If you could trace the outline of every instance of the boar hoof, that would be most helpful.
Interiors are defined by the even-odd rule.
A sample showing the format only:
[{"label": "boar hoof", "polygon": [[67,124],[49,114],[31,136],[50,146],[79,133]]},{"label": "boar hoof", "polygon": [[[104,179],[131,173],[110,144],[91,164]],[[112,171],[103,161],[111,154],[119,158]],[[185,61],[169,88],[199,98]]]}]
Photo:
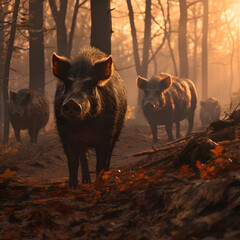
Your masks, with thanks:
[{"label": "boar hoof", "polygon": [[69,184],[69,188],[72,189],[76,189],[77,187],[78,182],[76,181],[71,181],[70,179]]},{"label": "boar hoof", "polygon": [[82,184],[91,184],[91,179],[89,178],[86,178],[82,179]]}]

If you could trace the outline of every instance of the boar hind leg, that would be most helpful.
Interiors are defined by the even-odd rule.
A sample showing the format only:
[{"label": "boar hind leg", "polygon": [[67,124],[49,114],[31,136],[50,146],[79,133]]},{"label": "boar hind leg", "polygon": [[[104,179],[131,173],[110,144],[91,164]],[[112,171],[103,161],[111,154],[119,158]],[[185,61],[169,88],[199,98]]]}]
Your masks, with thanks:
[{"label": "boar hind leg", "polygon": [[154,143],[158,142],[158,136],[157,129],[157,125],[151,124],[150,123],[150,127],[152,132],[153,140],[153,142],[156,142]]},{"label": "boar hind leg", "polygon": [[114,146],[110,146],[112,147],[109,147],[108,154],[106,160],[106,170],[108,171],[110,166],[111,156],[112,158],[112,153]]},{"label": "boar hind leg", "polygon": [[18,129],[14,128],[15,137],[17,142],[21,142],[20,131],[20,129]]},{"label": "boar hind leg", "polygon": [[37,143],[37,139],[39,131],[39,129],[28,129],[28,131],[30,138],[30,142],[33,143]]},{"label": "boar hind leg", "polygon": [[68,159],[69,177],[69,188],[74,189],[76,189],[78,182],[78,177],[79,159],[79,148],[74,145],[71,141],[64,141],[63,143],[63,147],[66,155]]},{"label": "boar hind leg", "polygon": [[191,132],[193,128],[194,120],[194,111],[192,111],[189,116],[188,119],[188,121],[189,125],[188,130],[186,135],[188,136]]},{"label": "boar hind leg", "polygon": [[172,126],[173,124],[172,123],[168,123],[167,125],[166,123],[166,130],[168,137],[168,141],[172,141],[173,139],[172,130]]},{"label": "boar hind leg", "polygon": [[84,184],[91,183],[91,178],[90,176],[88,164],[87,151],[86,149],[81,149],[80,154],[80,160],[82,171],[82,183]]}]

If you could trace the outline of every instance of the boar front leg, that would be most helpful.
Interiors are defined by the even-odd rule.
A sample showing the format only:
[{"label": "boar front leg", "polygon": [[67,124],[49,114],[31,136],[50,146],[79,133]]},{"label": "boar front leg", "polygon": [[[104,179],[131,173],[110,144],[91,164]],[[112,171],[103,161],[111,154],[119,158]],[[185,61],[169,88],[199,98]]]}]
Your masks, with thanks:
[{"label": "boar front leg", "polygon": [[87,149],[83,148],[81,148],[80,153],[80,160],[82,171],[82,183],[84,184],[91,183],[91,179],[89,171],[88,162],[88,160],[87,155],[88,157]]},{"label": "boar front leg", "polygon": [[100,146],[96,148],[97,163],[96,164],[96,175],[98,176],[102,169],[109,170],[110,162],[112,154],[113,148],[114,147],[110,144],[106,146]]},{"label": "boar front leg", "polygon": [[74,189],[76,189],[78,182],[78,177],[79,159],[79,148],[74,144],[70,141],[64,141],[63,143],[63,147],[66,155],[68,159],[69,177],[69,188]]},{"label": "boar front leg", "polygon": [[27,130],[29,131],[28,132],[30,137],[30,142],[33,143],[37,143],[37,139],[39,131],[39,129],[31,128]]},{"label": "boar front leg", "polygon": [[176,138],[180,138],[180,122],[178,122],[180,121],[176,122]]},{"label": "boar front leg", "polygon": [[16,128],[14,128],[15,137],[17,142],[23,142],[21,140],[20,133],[20,129]]},{"label": "boar front leg", "polygon": [[168,141],[172,141],[173,140],[172,129],[172,125],[174,124],[171,123],[170,123],[166,124],[165,128],[166,126],[166,130],[168,137]]},{"label": "boar front leg", "polygon": [[188,130],[186,136],[190,135],[191,132],[193,128],[194,122],[194,113],[196,112],[192,111],[189,116],[188,119],[188,123],[189,125]]},{"label": "boar front leg", "polygon": [[153,124],[150,124],[150,127],[152,132],[153,142],[156,143],[158,142],[157,125]]}]

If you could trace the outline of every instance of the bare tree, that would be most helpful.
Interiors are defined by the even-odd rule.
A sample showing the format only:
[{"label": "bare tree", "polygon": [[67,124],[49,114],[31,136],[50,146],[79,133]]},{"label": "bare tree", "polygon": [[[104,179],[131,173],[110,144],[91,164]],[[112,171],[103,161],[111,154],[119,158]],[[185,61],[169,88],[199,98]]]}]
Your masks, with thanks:
[{"label": "bare tree", "polygon": [[69,40],[65,21],[66,20],[66,16],[68,4],[68,0],[60,0],[60,6],[58,10],[56,3],[56,0],[49,0],[49,4],[51,9],[52,15],[56,24],[57,38],[57,50],[59,55],[63,55],[68,57],[69,59],[71,55],[71,54],[73,38],[74,34],[75,26],[76,24],[78,11],[81,6],[87,2],[87,0],[84,0],[83,2],[79,4],[79,0],[75,1],[74,11],[72,19],[71,29],[69,35]]},{"label": "bare tree", "polygon": [[29,31],[29,47],[30,45],[29,54],[29,67],[30,79],[29,85],[31,89],[44,93],[45,77],[44,54],[44,43],[43,20],[43,1],[29,0],[29,24],[30,22]]},{"label": "bare tree", "polygon": [[57,48],[58,54],[67,56],[66,55],[67,53],[67,34],[66,25],[65,21],[66,17],[68,2],[68,0],[60,0],[60,4],[59,11],[56,4],[56,0],[49,0],[49,4],[51,9],[52,15],[56,24],[57,40]]},{"label": "bare tree", "polygon": [[2,85],[3,89],[4,107],[4,138],[3,140],[5,144],[8,142],[9,136],[9,100],[8,91],[9,77],[10,67],[15,38],[17,21],[19,8],[20,0],[15,0],[14,8],[13,10],[13,14],[9,39],[7,45],[7,50],[4,67],[3,86]]},{"label": "bare tree", "polygon": [[[129,13],[129,18],[130,22],[132,39],[133,47],[133,51],[135,63],[135,67],[136,69],[137,75],[142,75],[140,76],[147,78],[149,59],[149,52],[151,44],[151,0],[146,0],[145,4],[145,19],[144,36],[143,45],[142,60],[142,64],[140,61],[139,50],[137,36],[135,24],[134,19],[134,14],[131,2],[131,0],[127,0],[127,2]],[[142,93],[139,89],[138,96],[138,104],[140,107],[142,97]]]},{"label": "bare tree", "polygon": [[238,21],[237,36],[237,61],[238,77],[238,84],[240,84],[240,16],[238,16]]},{"label": "bare tree", "polygon": [[72,19],[71,28],[69,35],[68,43],[67,48],[67,53],[66,55],[69,59],[71,56],[71,54],[73,41],[75,29],[77,18],[79,8],[87,2],[89,0],[85,0],[80,4],[79,5],[79,0],[76,0],[74,8],[74,11]]},{"label": "bare tree", "polygon": [[[4,113],[3,100],[3,91],[2,87],[3,83],[4,62],[4,56],[5,58],[4,49],[4,29],[3,25],[4,24],[0,25],[0,87],[1,85],[0,92],[0,143],[2,142],[3,130]],[[3,4],[2,6],[3,0],[0,0],[0,22],[4,22],[5,15],[3,11]]]},{"label": "bare tree", "polygon": [[235,38],[232,32],[231,26],[230,25],[229,20],[227,16],[226,12],[225,10],[224,14],[226,22],[228,33],[230,45],[231,45],[230,58],[229,65],[230,63],[230,74],[229,91],[229,95],[231,99],[232,93],[232,87],[234,79],[234,75],[233,64],[235,49]]},{"label": "bare tree", "polygon": [[163,5],[162,4],[160,0],[158,0],[159,6],[160,4],[162,14],[163,16],[165,28],[164,29],[166,38],[167,38],[168,47],[169,47],[170,54],[172,61],[174,69],[175,75],[178,76],[178,71],[175,56],[172,48],[171,41],[171,35],[172,31],[171,24],[170,11],[170,7],[169,0],[167,0],[167,16],[166,16]]},{"label": "bare tree", "polygon": [[110,4],[110,0],[101,1],[91,0],[91,46],[93,46],[108,54],[111,54],[111,38],[112,30],[111,15]]},{"label": "bare tree", "polygon": [[193,80],[196,84],[197,78],[197,56],[198,40],[198,25],[197,27],[198,22],[197,13],[197,8],[195,4],[194,6],[193,12],[194,24],[194,44],[193,61]]},{"label": "bare tree", "polygon": [[187,16],[188,18],[187,11],[187,4],[186,0],[179,0],[180,5],[180,9],[179,28],[178,42],[179,54],[179,61],[180,77],[188,78],[189,76],[188,62],[187,45]]},{"label": "bare tree", "polygon": [[202,45],[202,99],[205,100],[208,98],[208,4],[209,6],[208,0],[203,0],[203,26]]}]

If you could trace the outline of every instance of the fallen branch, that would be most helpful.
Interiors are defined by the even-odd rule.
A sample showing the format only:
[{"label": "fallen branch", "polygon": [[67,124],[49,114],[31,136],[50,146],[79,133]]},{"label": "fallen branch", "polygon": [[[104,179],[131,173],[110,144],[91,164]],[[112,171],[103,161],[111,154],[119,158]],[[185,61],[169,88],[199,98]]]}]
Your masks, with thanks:
[{"label": "fallen branch", "polygon": [[190,135],[179,139],[177,139],[173,141],[166,143],[166,145],[170,145],[178,143],[182,141],[185,141],[191,138],[192,137],[196,137],[197,135],[197,137],[202,135],[206,133],[204,132],[192,132]]},{"label": "fallen branch", "polygon": [[236,139],[235,139],[231,141],[229,140],[218,142],[219,145],[223,146],[232,144],[239,143],[240,141],[240,139],[238,138]]},{"label": "fallen branch", "polygon": [[153,150],[144,151],[136,153],[135,153],[131,156],[136,157],[137,157],[146,155],[155,153],[157,152],[170,150],[176,148],[180,146],[172,146],[168,147],[165,147],[157,149],[153,147],[152,146]]}]

